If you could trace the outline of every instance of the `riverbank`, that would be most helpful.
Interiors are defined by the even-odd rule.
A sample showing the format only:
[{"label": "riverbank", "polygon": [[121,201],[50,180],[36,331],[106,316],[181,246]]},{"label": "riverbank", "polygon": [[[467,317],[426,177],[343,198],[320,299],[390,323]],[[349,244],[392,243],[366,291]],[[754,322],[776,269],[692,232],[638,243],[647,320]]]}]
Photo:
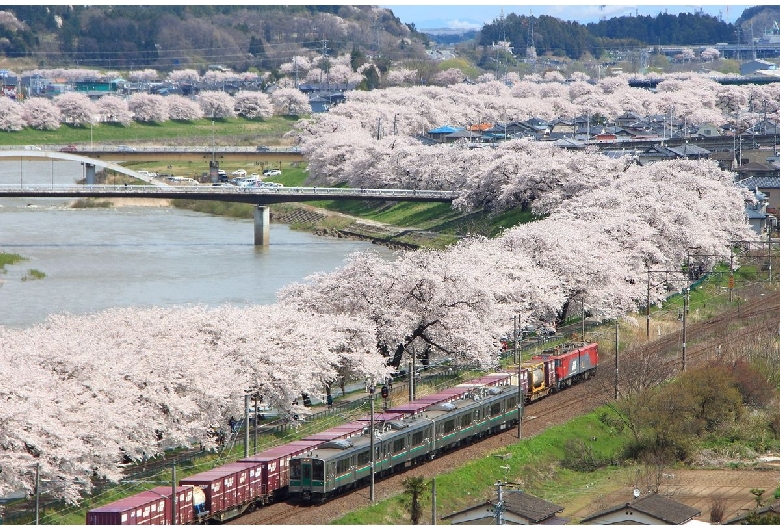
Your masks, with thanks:
[{"label": "riverbank", "polygon": [[440,246],[442,238],[441,234],[412,227],[400,227],[324,209],[301,204],[291,204],[280,207],[276,206],[271,209],[271,221],[288,224],[292,229],[308,231],[316,235],[366,241],[391,248],[404,250]]}]

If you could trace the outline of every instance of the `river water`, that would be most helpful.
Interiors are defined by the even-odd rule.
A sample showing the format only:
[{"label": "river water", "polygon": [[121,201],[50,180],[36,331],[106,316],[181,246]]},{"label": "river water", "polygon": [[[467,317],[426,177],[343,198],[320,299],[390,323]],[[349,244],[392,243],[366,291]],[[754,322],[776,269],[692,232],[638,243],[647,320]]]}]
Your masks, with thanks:
[{"label": "river water", "polygon": [[[0,199],[0,252],[20,254],[28,260],[6,267],[6,274],[0,274],[0,326],[24,327],[44,321],[47,315],[58,313],[85,314],[113,307],[137,306],[141,307],[203,304],[212,307],[222,304],[245,305],[273,303],[280,288],[316,272],[329,272],[342,265],[351,252],[371,249],[390,257],[392,251],[363,242],[321,237],[291,230],[284,224],[271,224],[270,246],[255,247],[253,221],[224,218],[168,207],[129,207],[85,209],[69,208],[70,200],[32,199]],[[29,184],[71,184],[82,177],[82,169],[79,163],[46,162],[0,163],[0,185]],[[25,279],[32,268],[47,275],[42,279]]]}]

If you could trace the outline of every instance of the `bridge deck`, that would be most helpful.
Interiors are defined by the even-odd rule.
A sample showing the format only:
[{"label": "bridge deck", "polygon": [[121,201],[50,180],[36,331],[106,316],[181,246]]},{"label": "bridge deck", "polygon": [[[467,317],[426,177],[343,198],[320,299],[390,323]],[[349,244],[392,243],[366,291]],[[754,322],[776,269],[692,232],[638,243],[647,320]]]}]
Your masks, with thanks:
[{"label": "bridge deck", "polygon": [[76,185],[64,186],[30,185],[20,186],[0,185],[0,197],[92,198],[139,197],[150,198],[200,200],[208,200],[254,204],[274,204],[288,202],[302,202],[318,200],[369,200],[419,202],[452,202],[458,195],[453,191],[390,189],[368,189],[305,187],[275,187],[197,186],[158,186]]}]

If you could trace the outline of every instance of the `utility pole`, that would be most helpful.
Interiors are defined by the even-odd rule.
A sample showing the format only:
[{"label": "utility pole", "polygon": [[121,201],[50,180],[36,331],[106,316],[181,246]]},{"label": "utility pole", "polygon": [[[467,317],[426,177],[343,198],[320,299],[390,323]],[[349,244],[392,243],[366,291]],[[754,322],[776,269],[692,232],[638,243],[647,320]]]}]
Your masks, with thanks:
[{"label": "utility pole", "polygon": [[250,395],[245,393],[245,400],[244,407],[245,405],[244,424],[245,429],[244,438],[244,457],[249,457],[249,415]]},{"label": "utility pole", "polygon": [[682,319],[683,328],[682,331],[682,371],[685,371],[686,367],[687,329],[686,325],[687,319],[688,308],[689,300],[689,291],[688,287],[685,287],[684,292],[684,299]]},{"label": "utility pole", "polygon": [[369,386],[370,406],[370,451],[371,455],[370,462],[370,501],[373,506],[375,500],[375,479],[374,475],[375,467],[375,451],[374,447],[375,443],[374,426],[374,384],[372,379]]},{"label": "utility pole", "polygon": [[437,509],[436,486],[436,481],[434,476],[431,481],[432,485],[432,519],[431,524],[436,526],[437,522]]},{"label": "utility pole", "polygon": [[497,497],[498,499],[495,508],[495,513],[496,525],[503,525],[503,514],[504,510],[503,493],[502,483],[499,480],[495,485],[497,488]]},{"label": "utility pole", "polygon": [[35,481],[35,525],[39,525],[40,501],[40,462],[36,462]]},{"label": "utility pole", "polygon": [[618,400],[619,363],[619,322],[616,318],[615,325],[615,370],[614,393],[614,399]]},{"label": "utility pole", "polygon": [[177,489],[176,472],[175,462],[172,466],[172,480],[171,484],[172,488],[171,514],[171,524],[176,526],[177,522],[177,494],[176,487]]}]

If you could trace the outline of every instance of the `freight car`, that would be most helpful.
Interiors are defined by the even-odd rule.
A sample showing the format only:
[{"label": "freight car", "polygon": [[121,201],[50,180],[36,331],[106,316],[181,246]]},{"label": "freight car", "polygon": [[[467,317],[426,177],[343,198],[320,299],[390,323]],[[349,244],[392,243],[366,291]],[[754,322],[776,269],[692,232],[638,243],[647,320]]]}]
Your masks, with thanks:
[{"label": "freight car", "polygon": [[[176,524],[222,522],[287,497],[293,483],[295,495],[301,496],[301,485],[290,478],[297,475],[300,456],[364,447],[371,420],[370,416],[293,441],[180,480],[176,491],[175,516],[173,516],[172,488],[158,487],[89,511],[86,524]],[[508,427],[516,421],[518,399],[529,402],[528,370],[522,369],[520,375],[521,393],[517,395],[517,373],[497,373],[485,375],[444,390],[386,410],[373,416],[374,422],[383,426],[377,438],[381,441],[375,457],[377,475],[382,476]],[[365,449],[359,452],[352,450],[349,463],[353,487],[367,477]],[[345,478],[329,484],[330,490],[316,491],[316,499],[344,489]],[[337,472],[348,464],[335,462]],[[553,361],[546,361],[545,366],[553,366]]]}]

